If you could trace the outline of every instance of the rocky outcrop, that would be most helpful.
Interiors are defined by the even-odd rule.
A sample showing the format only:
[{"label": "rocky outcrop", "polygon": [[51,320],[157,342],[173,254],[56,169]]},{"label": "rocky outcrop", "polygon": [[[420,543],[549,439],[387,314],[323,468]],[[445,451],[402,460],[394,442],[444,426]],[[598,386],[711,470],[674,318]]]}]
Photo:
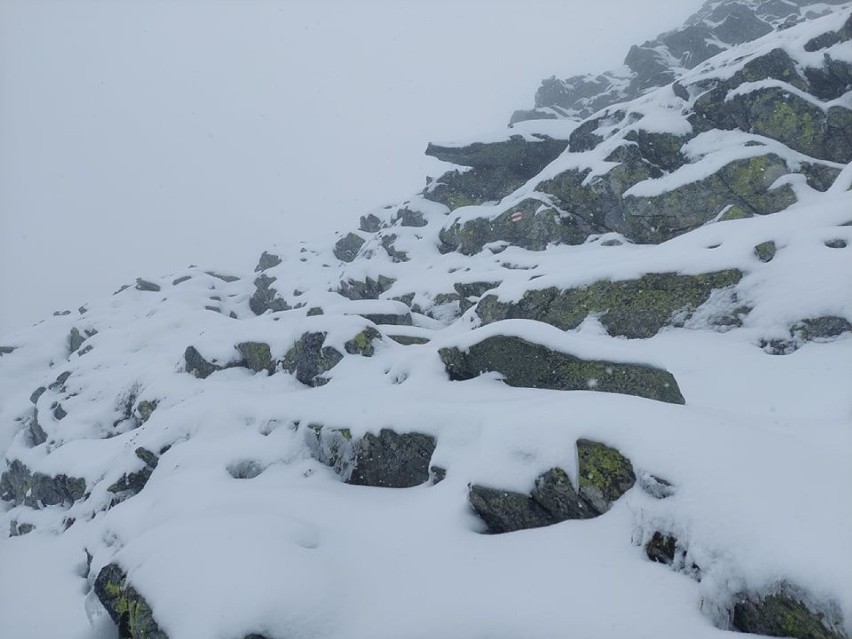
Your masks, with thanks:
[{"label": "rocky outcrop", "polygon": [[290,310],[291,308],[287,302],[278,296],[278,291],[272,285],[277,279],[263,273],[254,280],[255,290],[249,301],[250,308],[256,315],[260,315],[268,311],[276,312]]},{"label": "rocky outcrop", "polygon": [[126,573],[116,564],[112,563],[104,567],[97,575],[94,585],[94,592],[118,628],[118,639],[168,639],[167,635],[162,631],[154,618],[153,611],[147,602],[129,582]]},{"label": "rocky outcrop", "polygon": [[[506,319],[529,319],[543,322],[564,330],[576,329],[589,315],[595,315],[610,335],[631,338],[646,338],[654,336],[664,327],[682,325],[709,299],[713,291],[732,287],[742,279],[742,273],[736,269],[696,275],[682,275],[674,273],[649,273],[637,279],[616,281],[604,280],[583,287],[561,290],[553,287],[539,290],[527,290],[519,300],[503,302],[495,295],[484,296],[475,309],[484,325]],[[747,308],[734,308],[731,312],[740,316],[747,312]]]},{"label": "rocky outcrop", "polygon": [[575,488],[566,472],[560,468],[552,468],[538,477],[535,481],[533,490],[528,494],[506,491],[475,484],[469,487],[469,503],[486,525],[488,533],[497,534],[547,526],[569,520],[590,519],[602,515],[610,509],[613,503],[632,487],[634,480],[632,465],[629,460],[616,450],[599,443],[579,439],[577,446],[580,461],[579,472],[579,487]]},{"label": "rocky outcrop", "polygon": [[667,371],[646,365],[587,360],[554,350],[518,337],[498,335],[484,339],[464,351],[454,347],[440,349],[439,355],[451,380],[460,381],[470,379],[487,372],[497,372],[503,375],[503,381],[510,386],[568,391],[577,390],[627,394],[677,404],[685,404],[684,399],[672,374]]},{"label": "rocky outcrop", "polygon": [[381,429],[377,435],[369,433],[359,438],[353,438],[349,430],[312,426],[306,430],[307,441],[314,455],[319,461],[332,467],[347,484],[391,488],[404,488],[416,486],[427,482],[430,477],[430,462],[436,446],[436,440],[432,436],[416,432],[398,433],[390,429]]},{"label": "rocky outcrop", "polygon": [[17,506],[23,505],[31,508],[38,509],[49,506],[59,506],[68,507],[86,495],[86,483],[84,479],[72,477],[62,474],[51,476],[37,472],[33,472],[24,464],[18,460],[14,460],[9,463],[8,469],[0,475],[0,499],[12,503]]}]

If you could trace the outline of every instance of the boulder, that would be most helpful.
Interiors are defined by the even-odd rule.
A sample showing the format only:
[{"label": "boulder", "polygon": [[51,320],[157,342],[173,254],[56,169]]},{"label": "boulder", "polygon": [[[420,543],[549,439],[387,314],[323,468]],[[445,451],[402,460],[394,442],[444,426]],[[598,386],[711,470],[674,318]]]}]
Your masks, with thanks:
[{"label": "boulder", "polygon": [[367,276],[364,281],[359,281],[351,279],[341,282],[337,290],[339,294],[351,300],[377,299],[393,285],[395,279],[380,274],[376,279]]},{"label": "boulder", "polygon": [[372,357],[375,351],[373,341],[377,339],[381,339],[381,334],[375,329],[371,327],[367,327],[344,344],[344,349],[347,353],[360,355],[366,357]]},{"label": "boulder", "polygon": [[200,379],[205,379],[214,372],[224,369],[224,367],[208,362],[195,347],[191,346],[186,348],[184,355],[185,363],[185,371]]},{"label": "boulder", "polygon": [[323,332],[310,332],[304,334],[287,353],[282,362],[283,369],[294,374],[297,380],[306,385],[314,387],[324,385],[329,380],[321,375],[330,370],[342,360],[343,356],[340,352],[331,347],[323,346],[327,334]]},{"label": "boulder", "polygon": [[260,272],[276,266],[282,263],[282,259],[278,255],[263,251],[255,268],[255,272]]},{"label": "boulder", "polygon": [[761,595],[742,593],[736,597],[733,605],[731,626],[735,630],[748,633],[778,637],[791,637],[795,639],[847,639],[839,614],[832,610],[818,610],[806,603],[806,597],[795,587],[782,583],[773,588],[769,594]]},{"label": "boulder", "polygon": [[332,467],[348,484],[366,486],[397,488],[414,487],[430,480],[430,462],[436,446],[436,440],[432,436],[417,432],[399,433],[390,429],[380,429],[378,436],[370,433],[354,440],[349,429],[336,429],[313,425],[306,432],[307,440],[314,456],[321,462]]},{"label": "boulder", "polygon": [[634,485],[636,478],[631,462],[617,450],[600,443],[580,438],[577,442],[579,465],[579,495],[599,513],[607,512],[618,499]]},{"label": "boulder", "polygon": [[68,507],[85,496],[86,492],[86,483],[84,479],[72,477],[62,474],[53,477],[37,472],[33,473],[27,466],[18,460],[13,460],[5,471],[0,476],[0,499],[10,502],[17,506],[24,505],[31,508],[38,509],[48,506],[58,505]]},{"label": "boulder", "polygon": [[116,564],[112,563],[105,566],[97,575],[94,586],[94,592],[118,628],[118,639],[168,639],[167,635],[160,629],[147,602],[129,582],[126,573]]},{"label": "boulder", "polygon": [[243,342],[236,345],[236,349],[238,350],[242,357],[241,365],[255,372],[265,371],[269,374],[273,373],[275,369],[275,362],[272,357],[270,347],[268,344],[261,342]]},{"label": "boulder", "polygon": [[0,358],[4,355],[10,354],[17,350],[17,347],[7,346],[0,346]]},{"label": "boulder", "polygon": [[543,322],[564,330],[576,329],[589,315],[595,315],[610,335],[632,338],[646,338],[654,336],[664,327],[681,325],[703,304],[708,301],[713,291],[731,287],[741,280],[742,272],[738,270],[728,270],[696,275],[682,275],[674,273],[651,273],[634,280],[602,280],[583,287],[562,290],[554,288],[526,291],[519,300],[504,302],[494,295],[485,296],[477,305],[476,312],[484,325],[506,319],[529,319]]},{"label": "boulder", "polygon": [[439,355],[451,380],[456,381],[467,380],[487,372],[499,372],[503,377],[503,381],[510,386],[568,391],[579,390],[627,394],[677,404],[685,403],[675,378],[667,371],[646,365],[587,360],[565,353],[552,350],[542,345],[514,336],[497,335],[484,339],[463,351],[455,347],[439,349]]},{"label": "boulder", "polygon": [[760,261],[766,263],[770,262],[774,258],[777,251],[776,243],[773,241],[769,241],[756,245],[754,249],[755,254]]},{"label": "boulder", "polygon": [[352,262],[356,257],[361,248],[365,242],[364,238],[351,232],[336,242],[333,252],[336,258],[345,262]]},{"label": "boulder", "polygon": [[494,218],[475,218],[462,223],[457,221],[440,231],[439,235],[441,252],[457,251],[466,255],[474,255],[482,251],[485,245],[494,242],[507,242],[515,246],[535,251],[542,251],[550,244],[580,244],[586,239],[593,230],[573,217],[564,217],[552,208],[535,199],[527,199]]},{"label": "boulder", "polygon": [[278,296],[278,292],[272,285],[277,279],[262,273],[261,275],[254,280],[255,290],[249,301],[250,308],[256,315],[260,315],[270,310],[274,312],[292,310],[288,303]]},{"label": "boulder", "polygon": [[145,280],[141,278],[136,278],[135,288],[140,291],[153,292],[157,292],[161,290],[161,288],[158,284]]}]

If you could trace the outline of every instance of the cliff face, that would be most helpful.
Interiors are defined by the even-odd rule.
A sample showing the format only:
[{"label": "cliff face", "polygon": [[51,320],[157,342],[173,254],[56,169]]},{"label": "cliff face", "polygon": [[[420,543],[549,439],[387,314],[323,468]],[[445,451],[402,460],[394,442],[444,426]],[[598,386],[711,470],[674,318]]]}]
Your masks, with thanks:
[{"label": "cliff face", "polygon": [[712,0],[683,27],[628,51],[625,68],[601,75],[543,82],[533,111],[516,113],[503,138],[430,145],[426,152],[454,166],[408,201],[362,215],[359,227],[327,246],[296,243],[269,248],[251,273],[215,273],[197,269],[134,282],[105,300],[3,338],[0,357],[0,626],[11,639],[40,636],[193,639],[288,639],[292,637],[722,637],[725,630],[802,638],[845,638],[852,629],[852,499],[849,469],[852,356],[852,3]]}]

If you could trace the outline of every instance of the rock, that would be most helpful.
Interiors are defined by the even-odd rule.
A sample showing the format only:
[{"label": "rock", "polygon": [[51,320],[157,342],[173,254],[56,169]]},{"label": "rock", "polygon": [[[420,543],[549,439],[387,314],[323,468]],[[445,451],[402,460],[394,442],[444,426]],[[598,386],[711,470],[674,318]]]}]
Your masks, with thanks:
[{"label": "rock", "polygon": [[28,534],[34,530],[35,526],[29,523],[19,523],[14,520],[10,524],[10,537],[14,537],[21,536]]},{"label": "rock", "polygon": [[486,372],[497,372],[503,374],[503,381],[509,386],[558,390],[579,390],[627,394],[677,404],[686,403],[674,378],[668,371],[644,365],[585,360],[569,354],[556,351],[518,337],[500,335],[487,338],[473,345],[465,353],[456,347],[439,349],[439,355],[452,381],[460,381],[470,379]]},{"label": "rock", "polygon": [[38,410],[33,408],[33,414],[26,424],[30,435],[30,442],[32,446],[37,446],[47,441],[47,435],[38,421]]},{"label": "rock", "polygon": [[381,244],[393,262],[397,263],[410,261],[409,260],[408,254],[395,248],[395,242],[397,239],[397,235],[393,234],[388,234],[381,237]]},{"label": "rock", "polygon": [[487,171],[500,171],[508,169],[512,175],[525,181],[533,177],[563,152],[568,145],[567,141],[554,139],[544,136],[532,141],[526,140],[522,135],[513,135],[509,140],[491,143],[476,142],[466,146],[445,146],[429,144],[426,151],[426,156],[431,156],[448,163],[470,167],[476,170]]},{"label": "rock", "polygon": [[838,238],[836,238],[825,242],[825,246],[828,248],[837,249],[841,249],[846,248],[848,244],[846,240]]},{"label": "rock", "polygon": [[791,335],[800,340],[805,342],[812,341],[826,341],[838,337],[847,332],[852,332],[852,325],[846,318],[835,316],[824,316],[822,317],[802,320],[794,325],[791,329]]},{"label": "rock", "polygon": [[506,319],[530,319],[543,322],[564,330],[576,329],[589,315],[595,315],[610,335],[632,338],[647,338],[655,335],[666,326],[681,325],[703,304],[707,302],[714,290],[724,289],[739,283],[743,273],[735,269],[698,275],[681,275],[674,273],[652,273],[635,280],[610,281],[602,280],[581,288],[561,290],[554,288],[526,291],[519,301],[502,302],[494,295],[485,296],[477,305],[476,312],[484,325]]},{"label": "rock", "polygon": [[59,421],[63,419],[67,416],[67,412],[64,409],[60,403],[55,403],[52,407],[52,413],[55,419]]},{"label": "rock", "polygon": [[757,245],[754,249],[756,255],[761,262],[768,263],[773,259],[777,251],[776,245],[774,241],[768,241]]},{"label": "rock", "polygon": [[172,285],[175,286],[190,280],[193,277],[189,275],[185,275],[187,276],[182,276],[177,278],[172,281]]},{"label": "rock", "polygon": [[416,345],[420,345],[429,343],[430,341],[428,338],[422,337],[402,335],[387,335],[390,339],[404,346]]},{"label": "rock", "polygon": [[495,242],[506,242],[529,250],[542,251],[550,244],[581,244],[593,230],[570,217],[563,218],[557,211],[538,200],[527,199],[494,218],[475,218],[462,224],[458,221],[440,231],[439,238],[442,244],[440,248],[441,252],[457,251],[466,255],[474,255],[482,251],[485,245]]},{"label": "rock", "polygon": [[118,628],[118,639],[168,639],[167,635],[160,629],[154,618],[152,610],[146,601],[127,580],[127,574],[115,563],[106,565],[99,573],[94,583],[94,592]]},{"label": "rock", "polygon": [[68,339],[68,343],[69,353],[73,353],[77,351],[85,340],[86,339],[76,327],[73,327],[70,331]]},{"label": "rock", "polygon": [[83,498],[86,492],[86,484],[84,479],[71,477],[63,474],[52,477],[38,472],[34,473],[24,464],[18,460],[13,460],[9,465],[7,470],[0,475],[0,499],[13,503],[17,506],[23,505],[36,509],[48,506],[60,505],[66,507]]},{"label": "rock", "polygon": [[71,375],[71,371],[66,371],[57,376],[57,377],[49,386],[48,388],[53,391],[62,392],[66,392],[65,384]]},{"label": "rock", "polygon": [[797,639],[847,639],[839,613],[832,610],[817,610],[804,603],[805,598],[797,589],[787,584],[778,584],[770,594],[758,595],[745,593],[738,596],[733,606],[731,625],[733,629],[742,632],[779,637],[791,637]]},{"label": "rock", "polygon": [[297,343],[288,351],[282,363],[283,369],[295,375],[297,380],[306,385],[314,387],[324,385],[328,380],[321,375],[330,370],[342,360],[343,355],[334,348],[323,346],[327,334],[323,332],[304,333]]},{"label": "rock", "polygon": [[412,210],[404,206],[403,208],[399,209],[393,221],[395,223],[399,223],[400,226],[407,227],[425,227],[428,223],[423,212]]},{"label": "rock", "polygon": [[367,357],[372,357],[375,351],[372,340],[381,339],[381,334],[375,329],[371,327],[367,327],[344,344],[344,348],[348,354],[355,354]]},{"label": "rock", "polygon": [[200,379],[204,379],[208,377],[214,372],[221,371],[224,367],[208,362],[199,352],[194,346],[188,346],[184,353],[185,365],[185,371]]},{"label": "rock", "polygon": [[41,386],[34,391],[30,396],[30,401],[35,405],[37,404],[39,399],[47,390],[47,387]]},{"label": "rock", "polygon": [[484,523],[489,534],[498,534],[546,526],[556,523],[545,509],[532,500],[529,496],[516,492],[499,490],[479,485],[471,485],[469,489],[468,499],[471,506]]},{"label": "rock", "polygon": [[647,472],[639,472],[637,478],[637,482],[643,491],[655,499],[665,499],[675,494],[676,490],[672,483],[662,478],[656,476]]},{"label": "rock", "polygon": [[125,497],[136,495],[145,487],[153,472],[157,467],[159,459],[154,453],[144,448],[140,447],[135,450],[136,456],[144,463],[144,467],[139,470],[125,474],[116,482],[107,488],[108,491]]},{"label": "rock", "polygon": [[671,565],[674,563],[677,550],[677,542],[676,538],[670,535],[661,533],[658,530],[644,546],[646,554],[651,561],[667,565]]},{"label": "rock", "polygon": [[5,346],[0,346],[0,358],[4,355],[10,354],[16,350],[17,350],[17,347]]},{"label": "rock", "polygon": [[141,278],[136,278],[136,282],[135,286],[136,290],[142,291],[153,292],[157,292],[161,290],[161,288],[158,284],[145,280]]},{"label": "rock", "polygon": [[634,485],[636,479],[631,462],[618,451],[603,444],[580,438],[577,442],[579,465],[579,495],[599,513],[606,513],[615,502]]},{"label": "rock", "polygon": [[270,347],[268,344],[261,342],[241,342],[234,347],[241,353],[242,359],[241,365],[255,372],[265,371],[269,374],[273,374],[275,367],[275,363],[272,357]]},{"label": "rock", "polygon": [[351,232],[336,242],[333,252],[337,259],[346,262],[352,262],[366,241],[360,236]]},{"label": "rock", "polygon": [[379,217],[373,214],[368,214],[368,215],[360,217],[359,224],[359,230],[370,233],[376,233],[383,228],[383,222]]},{"label": "rock", "polygon": [[158,400],[144,400],[139,402],[136,408],[136,411],[139,417],[140,425],[148,421],[158,405]]},{"label": "rock", "polygon": [[599,515],[576,491],[564,470],[554,467],[538,477],[530,494],[526,495],[520,493],[495,489],[479,485],[471,485],[469,489],[468,502],[486,525],[488,534],[497,534],[547,526],[569,520],[594,518]]},{"label": "rock", "polygon": [[276,266],[282,263],[282,259],[277,255],[264,251],[263,251],[254,270],[256,272],[260,272]]},{"label": "rock", "polygon": [[236,479],[252,479],[258,476],[263,472],[264,468],[258,461],[249,459],[250,460],[241,460],[228,466],[228,471],[231,476]]},{"label": "rock", "polygon": [[368,277],[363,282],[350,279],[343,282],[339,285],[337,292],[341,295],[351,300],[377,299],[393,285],[395,279],[380,274],[376,280]]},{"label": "rock", "polygon": [[421,485],[430,479],[430,462],[436,446],[435,437],[420,433],[398,433],[390,429],[381,429],[378,435],[368,433],[359,439],[353,439],[348,429],[331,429],[313,425],[307,432],[308,443],[315,457],[320,461],[334,468],[346,483],[354,485],[395,488],[405,488]]},{"label": "rock", "polygon": [[249,301],[250,308],[256,315],[260,315],[270,310],[274,312],[292,310],[288,303],[278,296],[278,291],[272,285],[277,279],[262,273],[259,277],[254,280],[255,291]]}]

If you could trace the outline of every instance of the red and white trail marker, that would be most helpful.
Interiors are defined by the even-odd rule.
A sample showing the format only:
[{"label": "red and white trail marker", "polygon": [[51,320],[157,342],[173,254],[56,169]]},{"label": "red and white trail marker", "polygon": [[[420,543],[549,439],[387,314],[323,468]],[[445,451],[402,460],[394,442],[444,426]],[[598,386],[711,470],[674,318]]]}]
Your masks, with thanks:
[{"label": "red and white trail marker", "polygon": [[517,212],[512,213],[511,217],[511,221],[514,222],[519,222],[523,219],[525,215],[524,212],[519,211]]}]

